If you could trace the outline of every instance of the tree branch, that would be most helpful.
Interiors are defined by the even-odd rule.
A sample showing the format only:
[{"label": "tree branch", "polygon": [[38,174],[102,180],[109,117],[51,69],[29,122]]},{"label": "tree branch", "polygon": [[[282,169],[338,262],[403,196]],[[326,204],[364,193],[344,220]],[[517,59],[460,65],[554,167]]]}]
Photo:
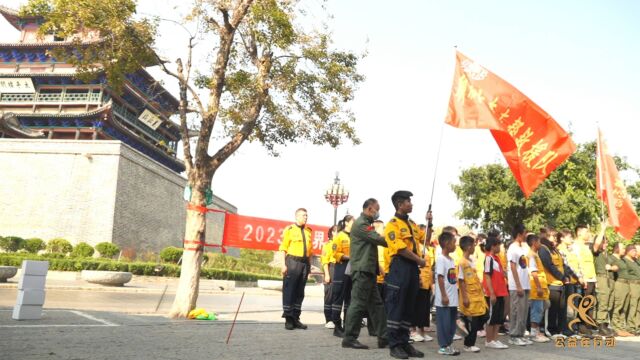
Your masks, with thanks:
[{"label": "tree branch", "polygon": [[210,168],[214,171],[236,151],[251,134],[255,128],[258,119],[264,104],[269,95],[269,85],[268,80],[272,65],[272,54],[266,51],[260,60],[258,78],[259,87],[261,91],[257,93],[256,100],[247,113],[246,119],[243,123],[239,131],[234,135],[230,141],[217,151],[215,155],[210,158]]},{"label": "tree branch", "polygon": [[226,78],[226,73],[236,28],[246,15],[254,0],[243,0],[234,10],[230,21],[228,18],[228,11],[225,9],[220,9],[225,19],[225,27],[220,29],[219,34],[219,48],[213,68],[211,82],[210,92],[207,111],[202,114],[202,124],[199,135],[198,143],[195,154],[196,158],[195,162],[196,166],[210,162],[210,157],[207,153],[212,131],[219,112],[222,93]]}]

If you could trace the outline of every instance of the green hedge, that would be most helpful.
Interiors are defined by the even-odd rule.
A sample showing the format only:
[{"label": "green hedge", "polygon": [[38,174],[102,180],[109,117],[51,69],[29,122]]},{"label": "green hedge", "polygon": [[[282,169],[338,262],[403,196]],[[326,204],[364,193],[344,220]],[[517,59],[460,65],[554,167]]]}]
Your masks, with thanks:
[{"label": "green hedge", "polygon": [[[136,275],[178,277],[180,274],[180,266],[171,264],[162,264],[138,262],[119,262],[102,259],[82,258],[55,258],[40,256],[29,254],[0,254],[0,265],[20,267],[23,260],[45,260],[49,261],[49,270],[56,271],[70,271],[93,270],[118,271],[130,272]],[[276,276],[269,274],[265,274],[237,271],[229,269],[212,268],[206,267],[201,270],[201,277],[209,279],[247,281],[256,281],[260,279],[276,280],[280,280],[282,276]]]},{"label": "green hedge", "polygon": [[210,254],[210,260],[205,264],[205,268],[226,269],[241,272],[268,274],[270,275],[281,277],[280,273],[280,269],[271,266],[267,264],[236,258],[222,254],[217,253],[215,254]]}]

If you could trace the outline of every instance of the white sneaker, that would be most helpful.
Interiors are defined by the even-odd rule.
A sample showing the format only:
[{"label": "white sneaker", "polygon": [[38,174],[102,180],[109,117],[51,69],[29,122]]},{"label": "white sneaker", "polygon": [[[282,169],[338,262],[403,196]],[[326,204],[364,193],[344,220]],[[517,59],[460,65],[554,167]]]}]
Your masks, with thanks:
[{"label": "white sneaker", "polygon": [[453,340],[455,341],[463,339],[463,337],[457,334],[454,334]]},{"label": "white sneaker", "polygon": [[412,332],[410,335],[410,339],[414,341],[415,342],[421,342],[425,341],[425,338],[418,333],[416,332]]},{"label": "white sneaker", "polygon": [[509,342],[509,344],[520,346],[526,346],[527,344],[521,338],[517,338],[518,337],[514,338],[510,338],[508,342]]},{"label": "white sneaker", "polygon": [[460,351],[451,346],[449,346],[448,349],[450,350],[451,354],[455,356],[455,355],[459,355],[460,353]]},{"label": "white sneaker", "polygon": [[530,336],[530,332],[526,330],[525,329],[524,336],[525,337],[526,337]]},{"label": "white sneaker", "polygon": [[326,323],[324,327],[327,329],[333,329],[335,328],[335,324],[331,321],[330,321]]},{"label": "white sneaker", "polygon": [[467,352],[479,352],[480,350],[480,348],[476,346],[472,346],[470,347],[464,346],[464,351]]},{"label": "white sneaker", "polygon": [[433,341],[433,338],[430,336],[426,334],[424,335],[423,336],[425,342]]},{"label": "white sneaker", "polygon": [[477,332],[477,336],[481,338],[487,337],[486,336],[486,331],[484,330],[480,330]]},{"label": "white sneaker", "polygon": [[521,338],[520,338],[525,344],[526,345],[532,345],[533,343],[533,341],[532,341],[527,338],[523,338],[525,337]]},{"label": "white sneaker", "polygon": [[502,349],[506,349],[510,347],[509,346],[505,344],[498,340],[492,341],[495,343]]},{"label": "white sneaker", "polygon": [[550,337],[554,340],[555,340],[559,338],[565,339],[567,338],[564,334],[558,333],[559,334],[555,334]]},{"label": "white sneaker", "polygon": [[538,334],[538,335],[532,338],[533,343],[534,342],[541,343],[549,342],[551,340],[545,336],[541,334]]}]

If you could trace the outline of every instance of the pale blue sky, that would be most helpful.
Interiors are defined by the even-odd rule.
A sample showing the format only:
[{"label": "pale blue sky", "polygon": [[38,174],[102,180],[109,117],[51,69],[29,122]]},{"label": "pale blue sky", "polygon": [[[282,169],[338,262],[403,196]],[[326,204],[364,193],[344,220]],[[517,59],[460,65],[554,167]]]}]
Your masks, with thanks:
[{"label": "pale blue sky", "polygon": [[[431,191],[438,139],[445,114],[453,75],[454,47],[517,87],[555,118],[561,126],[574,132],[573,140],[579,143],[595,139],[598,121],[613,153],[626,157],[634,166],[640,166],[640,150],[636,133],[640,130],[640,110],[637,105],[640,95],[640,2],[632,1],[372,1],[335,0],[327,2],[336,46],[369,53],[361,64],[361,72],[367,77],[351,106],[358,118],[357,128],[363,144],[356,147],[346,145],[337,150],[309,145],[288,146],[279,158],[270,158],[259,146],[246,144],[216,174],[213,181],[214,192],[239,207],[240,214],[286,220],[293,219],[293,211],[300,206],[308,208],[310,223],[330,224],[334,211],[323,199],[324,190],[331,182],[335,171],[340,171],[343,182],[352,193],[349,202],[339,213],[358,213],[365,198],[376,197],[381,201],[383,220],[393,215],[390,197],[395,190],[404,189],[414,192],[414,219],[423,220]],[[455,129],[447,126],[444,130],[444,139],[433,205],[436,224],[462,224],[453,216],[460,206],[450,188],[462,168],[494,162],[505,163],[488,131]],[[162,54],[173,60],[183,50],[173,46],[182,42],[181,31],[165,23],[161,28],[163,43],[158,44]],[[174,17],[173,2],[144,0],[139,11],[168,17]],[[0,39],[7,42],[16,36],[4,22],[0,27]],[[310,10],[318,9],[319,0],[301,1]],[[5,5],[16,7],[23,1],[1,1]]]}]

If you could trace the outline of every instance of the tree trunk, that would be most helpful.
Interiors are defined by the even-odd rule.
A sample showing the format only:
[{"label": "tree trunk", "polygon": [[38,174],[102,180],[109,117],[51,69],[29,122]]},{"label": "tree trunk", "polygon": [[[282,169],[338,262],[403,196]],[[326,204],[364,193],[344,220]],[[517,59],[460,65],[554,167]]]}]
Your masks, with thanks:
[{"label": "tree trunk", "polygon": [[[204,247],[201,245],[186,242],[182,258],[181,273],[175,299],[169,314],[170,318],[186,318],[189,312],[195,308],[199,290],[199,282],[202,258]],[[205,238],[206,220],[205,214],[192,210],[187,210],[185,234],[185,241],[199,241],[203,243]],[[199,186],[194,186],[193,190],[191,203],[205,207],[205,196],[204,191],[205,187]],[[198,249],[196,250],[187,250],[189,249]]]}]

